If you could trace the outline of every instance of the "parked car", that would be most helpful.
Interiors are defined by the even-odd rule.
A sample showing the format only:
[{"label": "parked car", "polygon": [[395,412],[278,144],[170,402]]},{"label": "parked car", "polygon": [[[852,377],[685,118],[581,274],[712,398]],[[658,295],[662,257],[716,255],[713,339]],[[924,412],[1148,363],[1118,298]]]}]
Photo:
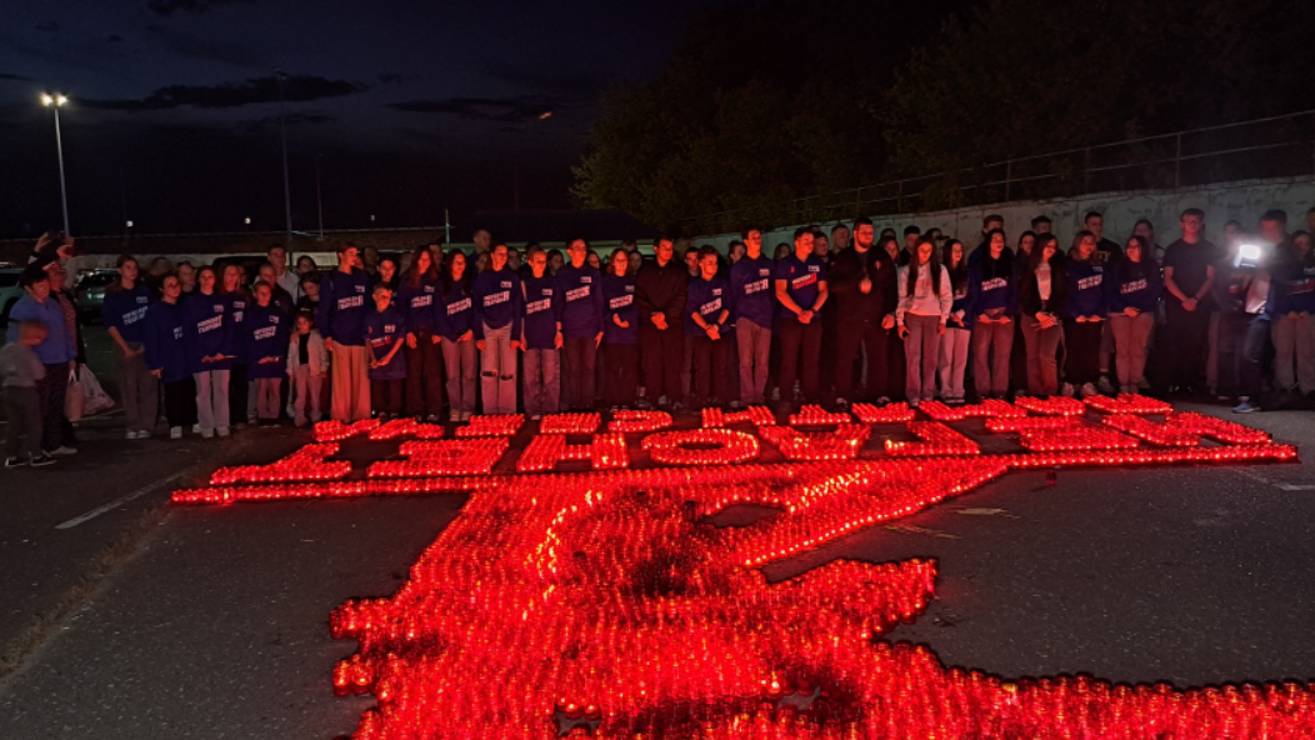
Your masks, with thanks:
[{"label": "parked car", "polygon": [[0,325],[7,326],[10,312],[14,304],[24,295],[24,291],[20,284],[20,277],[24,268],[0,262]]},{"label": "parked car", "polygon": [[113,284],[118,278],[118,270],[102,268],[97,268],[81,272],[78,277],[74,289],[74,295],[76,299],[81,319],[85,322],[92,320],[99,320],[107,288]]}]

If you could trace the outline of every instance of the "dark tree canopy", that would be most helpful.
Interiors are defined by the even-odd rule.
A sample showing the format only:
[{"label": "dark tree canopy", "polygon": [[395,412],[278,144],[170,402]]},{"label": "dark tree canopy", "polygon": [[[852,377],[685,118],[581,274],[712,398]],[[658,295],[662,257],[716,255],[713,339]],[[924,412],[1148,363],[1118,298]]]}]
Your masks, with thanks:
[{"label": "dark tree canopy", "polygon": [[1311,108],[1315,79],[1315,5],[1281,0],[1164,0],[1154,3],[1124,3],[1111,0],[995,0],[973,4],[942,2],[919,3],[782,0],[717,9],[694,23],[663,74],[654,83],[610,92],[576,173],[575,195],[588,206],[620,208],[657,227],[679,229],[686,218],[734,209],[736,220],[779,221],[785,200],[899,177],[955,170],[1010,158],[1144,135]]}]

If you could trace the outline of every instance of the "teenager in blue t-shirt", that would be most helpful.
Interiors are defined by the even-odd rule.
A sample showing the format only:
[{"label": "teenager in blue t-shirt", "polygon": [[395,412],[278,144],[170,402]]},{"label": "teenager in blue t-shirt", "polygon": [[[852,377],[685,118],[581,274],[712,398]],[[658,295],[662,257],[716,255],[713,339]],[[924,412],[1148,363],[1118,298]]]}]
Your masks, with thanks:
[{"label": "teenager in blue t-shirt", "polygon": [[521,345],[524,353],[523,364],[523,395],[525,412],[537,421],[543,414],[556,413],[560,407],[560,351],[564,341],[561,322],[562,302],[556,279],[548,271],[548,257],[542,247],[535,245],[529,251],[527,258],[528,273],[521,281],[523,311]]},{"label": "teenager in blue t-shirt", "polygon": [[740,401],[745,405],[762,403],[768,379],[773,322],[776,310],[773,287],[773,261],[762,253],[762,230],[755,227],[746,229],[741,233],[747,253],[729,269],[729,300],[738,352],[740,391]]},{"label": "teenager in blue t-shirt", "polygon": [[793,253],[778,262],[774,278],[776,298],[782,309],[777,325],[781,351],[781,361],[779,373],[782,405],[792,404],[795,379],[800,377],[803,400],[815,402],[819,400],[819,359],[822,337],[821,310],[828,297],[826,266],[813,252],[814,232],[806,227],[795,230]]},{"label": "teenager in blue t-shirt", "polygon": [[1074,250],[1064,265],[1066,284],[1066,300],[1064,308],[1064,341],[1067,352],[1065,367],[1066,382],[1063,387],[1066,396],[1079,392],[1083,397],[1097,395],[1096,383],[1099,372],[1099,354],[1103,323],[1106,317],[1105,265],[1098,262],[1096,254],[1097,238],[1092,232],[1083,230],[1076,235]]},{"label": "teenager in blue t-shirt", "polygon": [[690,280],[687,292],[686,329],[692,348],[691,390],[694,397],[707,405],[716,406],[729,401],[729,343],[734,340],[729,335],[729,284],[725,277],[718,274],[719,255],[712,246],[703,246],[698,253],[699,274]]},{"label": "teenager in blue t-shirt", "polygon": [[157,380],[150,374],[144,361],[145,321],[148,308],[153,298],[153,291],[139,280],[139,264],[132,256],[122,255],[115,261],[119,272],[119,279],[107,289],[102,306],[102,321],[115,345],[119,387],[125,414],[127,439],[140,439],[149,437],[156,420],[159,389]]},{"label": "teenager in blue t-shirt", "polygon": [[570,410],[581,411],[593,409],[594,401],[597,352],[603,338],[605,311],[600,270],[587,265],[587,242],[577,238],[570,242],[567,250],[570,261],[558,271],[556,277],[563,304],[562,322],[564,341],[563,374],[563,398],[565,406]]}]

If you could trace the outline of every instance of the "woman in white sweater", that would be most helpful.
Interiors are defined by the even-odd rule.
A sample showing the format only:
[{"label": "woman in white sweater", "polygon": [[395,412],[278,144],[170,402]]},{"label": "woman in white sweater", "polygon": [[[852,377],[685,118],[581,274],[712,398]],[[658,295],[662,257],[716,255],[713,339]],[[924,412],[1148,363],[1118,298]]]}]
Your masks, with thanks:
[{"label": "woman in white sweater", "polygon": [[924,238],[917,243],[915,256],[906,267],[900,267],[897,275],[898,297],[896,316],[899,334],[905,341],[906,371],[906,394],[909,404],[915,407],[921,400],[931,400],[936,392],[935,382],[940,338],[946,330],[946,323],[953,301],[953,295],[948,270],[943,269],[936,257],[934,245],[931,240]]}]

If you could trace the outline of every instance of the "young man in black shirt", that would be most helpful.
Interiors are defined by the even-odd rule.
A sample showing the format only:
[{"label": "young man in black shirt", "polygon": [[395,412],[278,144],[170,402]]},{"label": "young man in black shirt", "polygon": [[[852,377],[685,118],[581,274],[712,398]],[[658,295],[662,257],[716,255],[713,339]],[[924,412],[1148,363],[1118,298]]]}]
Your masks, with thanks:
[{"label": "young man in black shirt", "polygon": [[1191,207],[1180,214],[1181,237],[1166,248],[1163,264],[1166,318],[1164,337],[1167,383],[1171,392],[1175,390],[1191,393],[1200,389],[1204,379],[1206,333],[1209,325],[1210,295],[1215,275],[1214,264],[1219,255],[1217,248],[1203,237],[1204,212]]},{"label": "young man in black shirt", "polygon": [[642,403],[668,404],[677,409],[683,401],[681,371],[685,356],[684,315],[689,274],[685,264],[676,260],[673,240],[663,235],[655,244],[655,261],[643,264],[636,277],[635,301],[639,310],[640,324],[638,332],[646,396]]},{"label": "young man in black shirt", "polygon": [[[853,244],[836,254],[829,275],[829,289],[834,297],[837,324],[835,348],[835,374],[836,406],[844,407],[855,401],[876,399],[891,393],[882,381],[887,377],[886,332],[894,326],[897,295],[894,265],[887,254],[875,246],[875,232],[872,222],[866,218],[858,218],[853,226]],[[861,345],[866,353],[868,370],[864,391],[856,395],[854,391],[855,364]]]}]

